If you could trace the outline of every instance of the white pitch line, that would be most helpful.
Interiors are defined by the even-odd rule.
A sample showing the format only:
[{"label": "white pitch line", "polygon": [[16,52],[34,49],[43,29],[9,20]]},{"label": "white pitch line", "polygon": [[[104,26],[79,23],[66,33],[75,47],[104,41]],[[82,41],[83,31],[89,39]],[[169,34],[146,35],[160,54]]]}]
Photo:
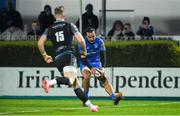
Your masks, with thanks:
[{"label": "white pitch line", "polygon": [[[176,104],[180,104],[180,102],[161,102],[163,103],[151,104],[138,104],[132,105],[134,104],[128,105],[119,105],[120,108],[121,107],[130,107],[145,106],[152,106],[161,105]],[[30,112],[28,113],[33,112],[38,112],[47,111],[51,111],[49,110],[29,110],[27,111],[22,111],[8,112],[0,112],[0,115],[10,114],[19,113],[25,113]],[[72,108],[57,108],[60,110],[68,110],[66,111],[71,110],[76,110],[87,109],[87,107],[77,107],[79,108],[75,107],[70,107]],[[117,108],[118,106],[100,106],[100,108],[113,108],[111,107]],[[52,110],[54,110],[53,108]]]},{"label": "white pitch line", "polygon": [[[28,113],[33,112],[40,112],[45,111],[49,111],[51,110],[46,110],[42,109],[44,110],[34,110],[20,111],[9,112],[5,112],[1,113],[0,111],[0,115],[10,114],[19,113],[25,113],[30,112]],[[76,107],[73,108],[73,107],[69,108],[57,108],[60,110],[75,110],[86,109],[88,107],[82,107],[76,108],[78,107],[74,108]],[[50,109],[53,110],[55,109]]]},{"label": "white pitch line", "polygon": [[21,111],[9,112],[5,112],[1,113],[0,111],[0,115],[11,114],[16,113],[20,113],[33,112],[39,112],[44,110],[32,110],[30,111]]},{"label": "white pitch line", "polygon": [[[161,102],[163,103],[151,104],[138,104],[124,105],[119,105],[119,107],[133,107],[136,106],[134,107],[141,106],[150,106],[163,105],[176,104],[180,104],[180,102]],[[106,107],[118,107],[116,106],[103,106]]]},{"label": "white pitch line", "polygon": [[161,102],[163,103],[159,103],[164,105],[169,104],[179,104],[180,102]]}]

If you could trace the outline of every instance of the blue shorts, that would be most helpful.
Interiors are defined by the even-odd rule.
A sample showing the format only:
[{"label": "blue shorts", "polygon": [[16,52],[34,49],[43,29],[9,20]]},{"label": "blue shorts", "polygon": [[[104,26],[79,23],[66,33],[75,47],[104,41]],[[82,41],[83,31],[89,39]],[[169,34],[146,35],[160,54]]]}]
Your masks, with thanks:
[{"label": "blue shorts", "polygon": [[[80,70],[83,71],[83,70],[88,68],[90,70],[86,65],[85,66],[81,60],[79,62]],[[94,68],[102,69],[100,68],[102,68],[101,64],[93,63],[95,64],[91,63],[89,64]]]}]

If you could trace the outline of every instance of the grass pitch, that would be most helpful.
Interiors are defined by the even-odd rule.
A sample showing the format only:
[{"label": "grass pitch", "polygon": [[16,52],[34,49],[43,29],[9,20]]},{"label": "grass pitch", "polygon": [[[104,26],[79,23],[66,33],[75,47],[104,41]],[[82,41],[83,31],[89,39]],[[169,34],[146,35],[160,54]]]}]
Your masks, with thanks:
[{"label": "grass pitch", "polygon": [[81,101],[79,100],[53,100],[33,99],[0,99],[0,115],[180,115],[180,101],[144,101],[138,100],[140,101],[134,100],[122,100],[118,106],[114,106],[112,101],[110,100],[97,100],[95,99],[91,100],[93,103],[98,105],[99,107],[99,112],[91,112],[88,107],[83,107]]}]

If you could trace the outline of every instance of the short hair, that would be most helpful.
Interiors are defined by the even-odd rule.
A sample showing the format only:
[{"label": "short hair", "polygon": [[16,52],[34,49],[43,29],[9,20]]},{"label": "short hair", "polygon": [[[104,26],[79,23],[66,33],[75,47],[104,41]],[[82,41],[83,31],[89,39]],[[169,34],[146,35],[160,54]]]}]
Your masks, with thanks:
[{"label": "short hair", "polygon": [[93,5],[89,3],[89,4],[86,5],[85,9],[88,10],[93,11]]},{"label": "short hair", "polygon": [[51,6],[47,4],[47,5],[44,6],[44,10],[47,9],[51,10]]},{"label": "short hair", "polygon": [[116,20],[113,25],[112,30],[115,30],[116,25],[119,24],[121,26],[121,30],[123,30],[124,26],[121,20]]},{"label": "short hair", "polygon": [[146,16],[144,17],[142,22],[147,21],[150,25],[150,18]]},{"label": "short hair", "polygon": [[130,27],[131,27],[131,24],[129,23],[125,23],[124,26],[127,25]]},{"label": "short hair", "polygon": [[55,10],[55,15],[63,15],[64,17],[64,13],[65,9],[64,6],[58,6],[60,7],[56,7]]},{"label": "short hair", "polygon": [[95,29],[92,27],[88,27],[87,29],[86,27],[86,32],[92,33],[94,31],[95,33]]}]

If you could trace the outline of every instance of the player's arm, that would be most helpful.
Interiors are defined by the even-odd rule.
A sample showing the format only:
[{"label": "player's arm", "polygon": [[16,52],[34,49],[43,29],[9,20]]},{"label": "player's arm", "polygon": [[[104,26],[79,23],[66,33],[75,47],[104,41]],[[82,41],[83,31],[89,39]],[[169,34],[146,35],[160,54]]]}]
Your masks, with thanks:
[{"label": "player's arm", "polygon": [[81,47],[81,57],[83,64],[87,66],[91,71],[94,75],[95,74],[97,73],[95,68],[93,68],[90,64],[87,59],[87,52],[86,45],[84,39],[80,33],[79,34],[77,33],[76,32],[75,37],[76,39],[79,43]]},{"label": "player's arm", "polygon": [[80,33],[75,25],[71,23],[71,29],[74,34],[74,38],[77,40],[80,45],[81,49],[81,58],[83,62],[84,66],[85,64],[90,70],[91,68],[92,73],[95,73],[96,72],[89,63],[87,59],[87,51],[85,41],[81,33]]},{"label": "player's arm", "polygon": [[106,51],[101,51],[100,55],[101,57],[100,56],[101,60],[100,58],[102,65],[102,67],[106,67],[107,62]]},{"label": "player's arm", "polygon": [[77,25],[75,25],[72,23],[70,23],[70,28],[72,33],[73,33],[75,40],[77,40],[80,45],[82,48],[81,58],[82,57],[86,57],[87,55],[86,45],[83,37],[76,26]]},{"label": "player's arm", "polygon": [[102,42],[101,45],[100,52],[101,50],[100,55],[100,60],[102,64],[102,67],[106,67],[107,61],[106,52],[106,48],[104,43],[102,39],[101,42]]},{"label": "player's arm", "polygon": [[43,57],[46,62],[46,63],[50,63],[54,61],[53,60],[51,56],[47,55],[46,51],[45,50],[44,46],[47,40],[47,36],[43,34],[38,41],[38,48]]},{"label": "player's arm", "polygon": [[74,36],[77,41],[78,41],[80,45],[82,50],[81,53],[81,58],[85,58],[87,55],[86,45],[84,39],[80,33],[78,31]]},{"label": "player's arm", "polygon": [[84,39],[80,33],[76,33],[75,36],[75,38],[79,43],[81,47],[81,51],[82,49],[81,54],[81,58],[83,62],[83,64],[87,66],[91,71],[93,74],[97,74],[96,73],[95,67],[94,69],[90,64],[87,59],[87,52],[86,45]]},{"label": "player's arm", "polygon": [[80,33],[76,33],[75,36],[75,38],[79,43],[81,47],[81,58],[83,62],[88,68],[92,69],[92,67],[89,63],[87,59],[87,54],[86,45],[84,39]]}]

